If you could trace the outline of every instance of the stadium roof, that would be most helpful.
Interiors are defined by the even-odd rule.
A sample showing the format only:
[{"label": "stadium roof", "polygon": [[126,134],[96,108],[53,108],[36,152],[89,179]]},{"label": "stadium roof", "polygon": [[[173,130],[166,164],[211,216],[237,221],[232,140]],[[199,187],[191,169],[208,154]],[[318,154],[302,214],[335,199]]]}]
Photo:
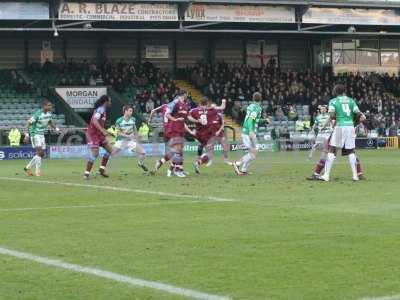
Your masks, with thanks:
[{"label": "stadium roof", "polygon": [[[68,0],[74,2],[120,2],[130,2],[165,3],[195,3],[218,4],[238,4],[275,5],[310,6],[323,6],[346,7],[367,7],[396,8],[400,8],[400,0],[142,0],[138,1],[126,0],[89,0],[85,1],[79,0]],[[39,0],[36,2],[46,2]]]}]

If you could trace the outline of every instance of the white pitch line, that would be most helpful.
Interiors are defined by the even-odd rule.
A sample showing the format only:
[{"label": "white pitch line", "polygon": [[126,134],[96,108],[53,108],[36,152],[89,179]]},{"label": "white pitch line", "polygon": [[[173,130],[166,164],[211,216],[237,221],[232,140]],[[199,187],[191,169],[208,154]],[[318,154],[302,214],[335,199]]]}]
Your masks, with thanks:
[{"label": "white pitch line", "polygon": [[193,195],[185,194],[180,194],[165,192],[136,189],[134,189],[102,185],[97,185],[74,183],[62,182],[42,180],[26,179],[20,178],[0,177],[0,180],[26,182],[38,184],[47,184],[68,186],[75,187],[83,187],[87,188],[108,190],[124,192],[129,192],[145,194],[161,196],[177,198],[181,198],[201,200],[202,199],[210,201],[221,202],[230,202],[237,201],[236,199],[228,198],[224,198],[212,196]]},{"label": "white pitch line", "polygon": [[209,294],[194,290],[179,287],[159,282],[146,280],[138,278],[123,275],[96,268],[86,267],[61,261],[62,260],[53,259],[35,255],[30,253],[22,252],[0,247],[0,254],[34,262],[79,273],[84,273],[112,280],[117,282],[124,283],[134,286],[149,288],[181,296],[185,296],[193,299],[204,300],[229,300],[232,298]]},{"label": "white pitch line", "polygon": [[400,294],[398,295],[389,296],[377,297],[365,297],[358,300],[400,300]]},{"label": "white pitch line", "polygon": [[[11,212],[16,211],[14,212],[23,211],[51,210],[64,209],[79,209],[90,208],[119,207],[125,207],[154,205],[171,204],[184,204],[189,202],[179,201],[165,201],[163,202],[134,203],[130,204],[121,204],[87,205],[82,205],[62,206],[40,207],[35,207],[13,208],[8,208],[0,209],[0,212]],[[190,201],[190,203],[199,203],[203,201],[201,201]]]}]

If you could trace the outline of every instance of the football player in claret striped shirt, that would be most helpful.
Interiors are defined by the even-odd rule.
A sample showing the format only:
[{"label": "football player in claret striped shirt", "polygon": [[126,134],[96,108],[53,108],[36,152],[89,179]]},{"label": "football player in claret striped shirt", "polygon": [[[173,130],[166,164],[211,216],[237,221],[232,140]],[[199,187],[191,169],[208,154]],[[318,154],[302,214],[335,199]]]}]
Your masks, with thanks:
[{"label": "football player in claret striped shirt", "polygon": [[46,147],[45,136],[45,132],[48,128],[52,128],[58,133],[61,131],[56,127],[52,120],[52,103],[48,100],[44,100],[42,103],[42,108],[36,111],[33,116],[29,120],[27,126],[28,130],[25,134],[25,141],[28,142],[30,136],[31,143],[33,148],[35,148],[36,154],[24,169],[28,176],[33,176],[32,167],[35,167],[35,176],[42,176],[41,169],[42,158],[44,158]]}]

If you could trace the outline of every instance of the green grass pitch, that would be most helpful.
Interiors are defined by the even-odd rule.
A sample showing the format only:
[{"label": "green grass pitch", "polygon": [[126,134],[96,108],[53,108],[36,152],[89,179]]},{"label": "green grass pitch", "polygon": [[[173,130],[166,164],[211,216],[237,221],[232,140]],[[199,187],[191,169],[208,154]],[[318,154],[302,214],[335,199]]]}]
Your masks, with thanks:
[{"label": "green grass pitch", "polygon": [[[115,159],[111,161],[109,171],[111,179],[94,178],[87,182],[82,179],[84,162],[80,160],[47,160],[43,162],[43,177],[20,181],[9,181],[4,178],[26,178],[22,171],[25,161],[0,161],[0,247],[26,252],[75,264],[93,267],[133,277],[160,282],[234,299],[291,300],[357,300],[366,297],[379,297],[400,294],[400,199],[399,150],[358,151],[369,181],[353,183],[347,159],[339,158],[335,163],[330,183],[305,181],[305,177],[311,174],[313,163],[306,160],[307,152],[261,153],[255,164],[251,167],[253,174],[246,177],[236,177],[231,167],[224,165],[218,155],[211,167],[203,168],[200,176],[195,175],[191,167],[192,157],[187,158],[186,168],[192,174],[187,178],[167,178],[164,170],[156,176],[146,176],[137,168],[135,159]],[[148,288],[140,288],[93,276],[60,269],[0,254],[0,300],[35,299],[102,300],[117,299],[191,299]],[[61,185],[54,183],[34,183],[38,181],[87,184],[198,196],[198,199],[123,191]],[[212,201],[211,196],[231,199],[236,201]],[[153,166],[154,161],[150,159],[147,164]]]}]

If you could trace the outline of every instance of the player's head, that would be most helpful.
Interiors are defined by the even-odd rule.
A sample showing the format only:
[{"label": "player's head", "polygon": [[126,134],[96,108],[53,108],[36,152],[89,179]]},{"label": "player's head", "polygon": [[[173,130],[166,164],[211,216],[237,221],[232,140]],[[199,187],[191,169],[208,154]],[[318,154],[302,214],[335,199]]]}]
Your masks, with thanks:
[{"label": "player's head", "polygon": [[327,113],[327,106],[325,105],[321,105],[320,108],[320,113],[324,114]]},{"label": "player's head", "polygon": [[252,98],[254,102],[261,102],[262,100],[262,94],[260,92],[256,92],[254,93]]},{"label": "player's head", "polygon": [[187,92],[183,90],[180,90],[178,94],[178,98],[179,97],[181,101],[186,101],[187,99]]},{"label": "player's head", "polygon": [[208,97],[202,97],[200,101],[200,105],[203,106],[207,106],[209,102],[209,101]]},{"label": "player's head", "polygon": [[95,103],[94,106],[95,110],[96,109],[102,106],[107,107],[111,106],[111,98],[106,95],[101,96]]},{"label": "player's head", "polygon": [[344,85],[345,84],[336,84],[333,89],[333,95],[337,97],[338,96],[345,95],[346,91],[346,89]]},{"label": "player's head", "polygon": [[43,111],[47,112],[52,110],[52,104],[49,100],[45,99],[42,102],[42,107]]},{"label": "player's head", "polygon": [[123,106],[123,111],[124,117],[131,117],[133,113],[133,106],[131,105],[127,105]]}]

